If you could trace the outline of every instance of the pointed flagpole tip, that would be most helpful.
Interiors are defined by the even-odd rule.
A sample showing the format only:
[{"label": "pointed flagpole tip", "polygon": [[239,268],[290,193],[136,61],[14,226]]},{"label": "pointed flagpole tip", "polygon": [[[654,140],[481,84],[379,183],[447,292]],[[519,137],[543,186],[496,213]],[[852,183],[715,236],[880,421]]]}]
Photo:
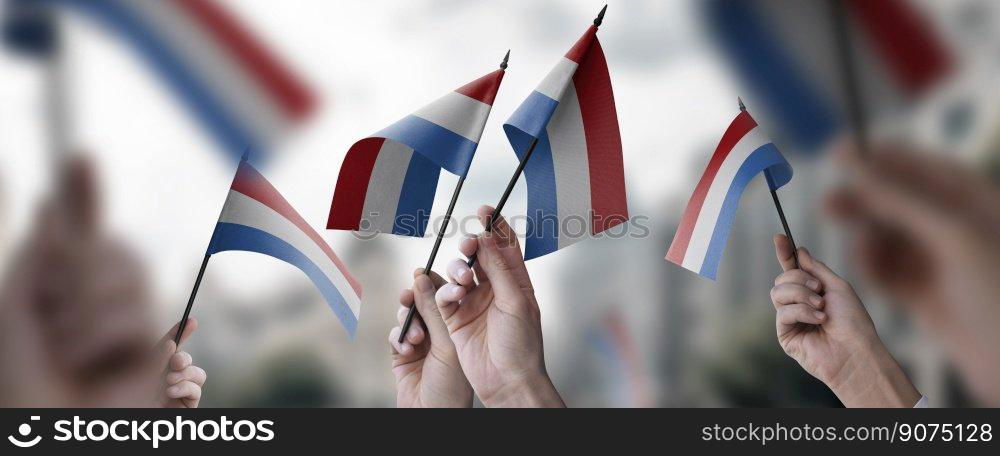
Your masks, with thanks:
[{"label": "pointed flagpole tip", "polygon": [[602,23],[608,6],[607,3],[602,9],[594,21],[594,25],[599,27]]},{"label": "pointed flagpole tip", "polygon": [[506,70],[507,69],[510,55],[510,50],[508,50],[500,65],[500,69],[502,70]]},{"label": "pointed flagpole tip", "polygon": [[738,97],[738,101],[739,107],[741,111],[746,111],[746,107],[741,97]]}]

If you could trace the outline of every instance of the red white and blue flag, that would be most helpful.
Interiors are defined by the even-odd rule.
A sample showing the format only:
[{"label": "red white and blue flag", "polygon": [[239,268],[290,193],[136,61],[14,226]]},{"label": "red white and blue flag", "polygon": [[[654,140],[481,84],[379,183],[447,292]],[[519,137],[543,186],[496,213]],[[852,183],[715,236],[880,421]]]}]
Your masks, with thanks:
[{"label": "red white and blue flag", "polygon": [[355,143],[347,153],[341,168],[330,209],[327,228],[423,237],[428,222],[441,168],[464,178],[469,169],[504,74],[502,69],[486,75],[446,95],[384,129]]},{"label": "red white and blue flag", "polygon": [[230,155],[238,160],[244,150],[271,151],[299,124],[313,112],[316,101],[310,90],[252,35],[235,17],[212,0],[44,0],[58,4],[64,4],[89,13],[125,37],[168,83]]},{"label": "red white and blue flag", "polygon": [[295,266],[306,274],[320,292],[352,338],[357,328],[362,292],[361,286],[329,246],[268,181],[246,162],[242,160],[211,240],[207,255],[225,251],[244,251],[255,252],[274,257]]},{"label": "red white and blue flag", "polygon": [[[844,127],[848,104],[843,75],[831,2],[826,0],[710,0],[698,3],[705,25],[748,90],[744,97],[749,105],[772,121],[775,133],[805,153],[819,151]],[[909,105],[918,101],[952,70],[954,59],[944,41],[935,31],[932,22],[916,2],[905,0],[836,0],[844,7],[848,33],[851,39],[859,90],[866,111],[874,126],[892,122]]]},{"label": "red white and blue flag", "polygon": [[741,111],[727,129],[688,203],[675,236],[665,259],[714,280],[743,191],[757,174],[764,172],[768,184],[773,191],[790,182],[793,169],[747,111]]},{"label": "red white and blue flag", "polygon": [[596,34],[598,27],[592,25],[541,83],[518,108],[503,126],[507,136],[519,159],[523,159],[532,143],[537,139],[537,144],[525,166],[528,194],[525,258],[531,259],[553,252],[627,221],[628,217],[621,140],[610,77],[604,53]]}]

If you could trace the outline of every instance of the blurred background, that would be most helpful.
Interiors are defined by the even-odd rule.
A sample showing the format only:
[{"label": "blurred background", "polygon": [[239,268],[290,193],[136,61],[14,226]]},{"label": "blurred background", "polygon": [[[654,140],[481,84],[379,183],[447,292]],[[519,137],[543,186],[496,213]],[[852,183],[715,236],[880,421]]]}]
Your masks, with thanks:
[{"label": "blurred background", "polygon": [[[843,232],[824,216],[820,200],[841,178],[829,155],[849,122],[843,116],[847,104],[827,1],[748,1],[730,9],[712,1],[612,0],[599,36],[608,57],[621,128],[630,212],[648,220],[624,239],[592,239],[528,264],[542,310],[547,364],[555,384],[570,406],[834,406],[838,399],[783,353],[776,341],[768,293],[779,270],[770,237],[781,229],[764,182],[754,182],[745,194],[716,283],[662,260],[688,198],[726,126],[737,113],[739,95],[792,163],[796,176],[780,193],[796,241],[854,281],[885,341],[920,389],[938,405],[968,405],[967,395],[938,346],[889,300],[855,274]],[[363,241],[348,232],[323,230],[341,162],[350,145],[441,95],[494,69],[509,48],[512,59],[456,211],[462,232],[479,232],[475,209],[497,201],[517,163],[499,127],[589,25],[605,1],[566,0],[486,2],[456,0],[271,2],[264,0],[214,0],[257,38],[309,90],[310,106],[260,145],[270,153],[262,172],[334,248],[365,289],[356,341],[351,341],[311,283],[295,268],[259,254],[231,252],[213,256],[194,309],[200,327],[185,347],[209,374],[202,406],[393,406],[396,400],[386,334],[396,323],[397,295],[424,262],[434,240],[383,236]],[[232,149],[172,86],[132,37],[73,0],[41,2],[4,0],[6,47],[0,54],[0,250],[6,271],[18,268],[17,246],[34,232],[37,209],[58,184],[55,163],[64,149],[76,150],[94,167],[104,230],[130,250],[145,271],[149,298],[135,303],[142,317],[118,321],[124,326],[146,318],[157,336],[179,320],[236,167]],[[1000,133],[1000,3],[989,0],[914,1],[902,2],[919,20],[917,79],[900,77],[865,37],[885,37],[865,28],[864,16],[848,15],[871,138],[904,138],[996,176]],[[798,125],[746,67],[733,43],[756,31],[731,25],[752,23],[744,8],[753,8],[758,27],[786,46],[827,103],[828,125]],[[30,7],[50,4],[58,37],[52,43],[32,32]],[[443,212],[457,178],[442,174],[434,215]],[[504,213],[524,214],[526,198],[523,180],[515,189]],[[457,256],[458,234],[446,238],[437,265]]]}]

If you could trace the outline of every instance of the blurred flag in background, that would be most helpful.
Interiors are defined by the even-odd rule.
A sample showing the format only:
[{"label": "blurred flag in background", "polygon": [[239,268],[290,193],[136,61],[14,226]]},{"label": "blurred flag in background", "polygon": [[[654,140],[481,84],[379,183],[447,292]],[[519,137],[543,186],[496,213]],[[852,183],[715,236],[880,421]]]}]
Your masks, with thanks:
[{"label": "blurred flag in background", "polygon": [[129,41],[168,83],[232,157],[237,160],[248,147],[257,151],[272,152],[293,128],[309,117],[316,107],[316,100],[312,92],[230,13],[211,0],[40,0],[51,4],[69,6],[76,10],[88,13]]},{"label": "blurred flag in background", "polygon": [[[826,0],[755,0],[737,1],[712,0],[701,3],[702,18],[708,30],[748,90],[745,97],[748,105],[761,111],[775,128],[772,133],[804,152],[817,152],[845,126],[844,117],[847,107],[843,61],[839,56],[833,2]],[[848,17],[846,33],[850,36],[857,73],[859,94],[869,118],[875,125],[903,112],[951,71],[952,59],[947,48],[921,10],[907,0],[841,0]]]}]

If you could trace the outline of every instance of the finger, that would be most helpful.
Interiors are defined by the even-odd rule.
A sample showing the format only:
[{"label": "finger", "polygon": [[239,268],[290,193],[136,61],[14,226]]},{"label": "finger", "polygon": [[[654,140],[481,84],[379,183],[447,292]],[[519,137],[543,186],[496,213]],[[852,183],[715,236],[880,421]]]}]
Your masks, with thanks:
[{"label": "finger", "polygon": [[[402,306],[398,309],[397,314],[397,322],[400,326],[401,325],[405,322],[406,316],[408,315],[409,311],[409,307]],[[412,300],[411,303],[412,305]]]},{"label": "finger", "polygon": [[191,365],[193,361],[191,355],[186,352],[180,351],[171,356],[170,361],[170,369],[173,371],[180,371],[186,368]]},{"label": "finger", "polygon": [[776,320],[778,324],[786,327],[801,323],[806,324],[818,325],[824,323],[828,316],[823,312],[815,309],[805,304],[793,304],[791,305],[783,306],[777,309]]},{"label": "finger", "polygon": [[779,263],[783,271],[789,271],[797,268],[794,252],[790,240],[783,234],[776,234],[773,239],[776,255]]},{"label": "finger", "polygon": [[99,217],[99,200],[97,178],[93,165],[87,160],[79,157],[71,160],[63,170],[58,197],[58,207],[68,216],[62,219],[71,224],[74,229],[87,234],[91,234],[96,231]]},{"label": "finger", "polygon": [[438,308],[438,311],[450,332],[454,322],[454,317],[459,308],[459,302],[467,295],[467,290],[462,286],[455,284],[447,284],[439,289],[435,295],[435,302]]},{"label": "finger", "polygon": [[498,214],[492,220],[492,229],[489,228],[491,218],[496,210],[492,206],[484,205],[478,209],[477,214],[484,227],[490,232],[498,236],[498,247],[502,248],[515,247],[519,248],[517,237],[515,233],[502,215]]},{"label": "finger", "polygon": [[169,386],[166,391],[166,396],[171,399],[185,399],[200,400],[202,393],[202,388],[193,382],[189,381],[183,381],[175,385]]},{"label": "finger", "polygon": [[829,290],[838,289],[850,289],[850,284],[843,279],[822,262],[815,259],[805,247],[799,249],[799,257],[800,265],[804,271],[817,278],[823,283],[825,289]]},{"label": "finger", "polygon": [[[411,288],[406,288],[400,293],[399,302],[404,308],[409,308],[413,303],[414,299],[413,292]],[[402,310],[405,312],[406,310]]]},{"label": "finger", "polygon": [[776,308],[794,304],[806,304],[818,310],[824,308],[824,301],[822,297],[811,290],[801,285],[795,284],[781,284],[772,288],[770,294],[772,301]]},{"label": "finger", "polygon": [[[423,320],[427,330],[431,337],[432,345],[439,341],[443,343],[450,336],[446,325],[436,303],[435,296],[437,289],[429,278],[421,275],[414,280],[414,290],[416,306]],[[446,281],[441,287],[449,286]]]},{"label": "finger", "polygon": [[413,354],[414,350],[414,346],[408,342],[399,343],[399,334],[402,328],[398,327],[395,327],[391,329],[388,337],[393,355],[401,357],[407,357]]},{"label": "finger", "polygon": [[167,374],[166,380],[168,385],[174,385],[184,381],[189,381],[203,386],[207,378],[207,373],[200,367],[191,365],[180,371],[173,371]]},{"label": "finger", "polygon": [[774,285],[793,284],[802,285],[816,293],[822,293],[822,285],[820,281],[808,273],[800,269],[793,269],[780,274],[775,280]]},{"label": "finger", "polygon": [[[460,252],[468,258],[472,258],[477,255],[479,247],[479,236],[471,236],[465,238],[460,244]],[[482,269],[482,268],[477,259],[476,263],[472,267],[475,274],[475,278],[478,283],[483,283],[489,280],[488,279]]]},{"label": "finger", "polygon": [[453,259],[447,266],[448,275],[451,282],[466,286],[473,286],[474,284],[473,272],[466,262],[460,259]]},{"label": "finger", "polygon": [[[180,340],[180,343],[184,343],[198,327],[198,320],[191,316],[187,321],[183,334]],[[180,323],[176,323],[161,339],[157,344],[162,346],[165,342],[174,340],[180,325]]]},{"label": "finger", "polygon": [[865,213],[882,222],[902,228],[924,241],[934,241],[949,237],[956,227],[954,219],[950,211],[910,188],[900,184],[893,176],[892,172],[879,167],[864,159],[851,159],[846,161],[854,178],[854,189],[860,197],[855,201],[863,206]]},{"label": "finger", "polygon": [[[431,278],[434,284],[435,288],[447,283],[445,279],[435,272],[431,271],[427,276]],[[424,275],[424,268],[416,268],[413,273],[413,277],[415,278],[419,276]]]},{"label": "finger", "polygon": [[[480,263],[493,288],[497,304],[501,306],[506,305],[525,305],[527,301],[520,285],[515,277],[513,267],[501,252],[497,242],[505,242],[487,232],[480,238]],[[516,309],[508,308],[507,311],[518,311],[524,309]]]}]

